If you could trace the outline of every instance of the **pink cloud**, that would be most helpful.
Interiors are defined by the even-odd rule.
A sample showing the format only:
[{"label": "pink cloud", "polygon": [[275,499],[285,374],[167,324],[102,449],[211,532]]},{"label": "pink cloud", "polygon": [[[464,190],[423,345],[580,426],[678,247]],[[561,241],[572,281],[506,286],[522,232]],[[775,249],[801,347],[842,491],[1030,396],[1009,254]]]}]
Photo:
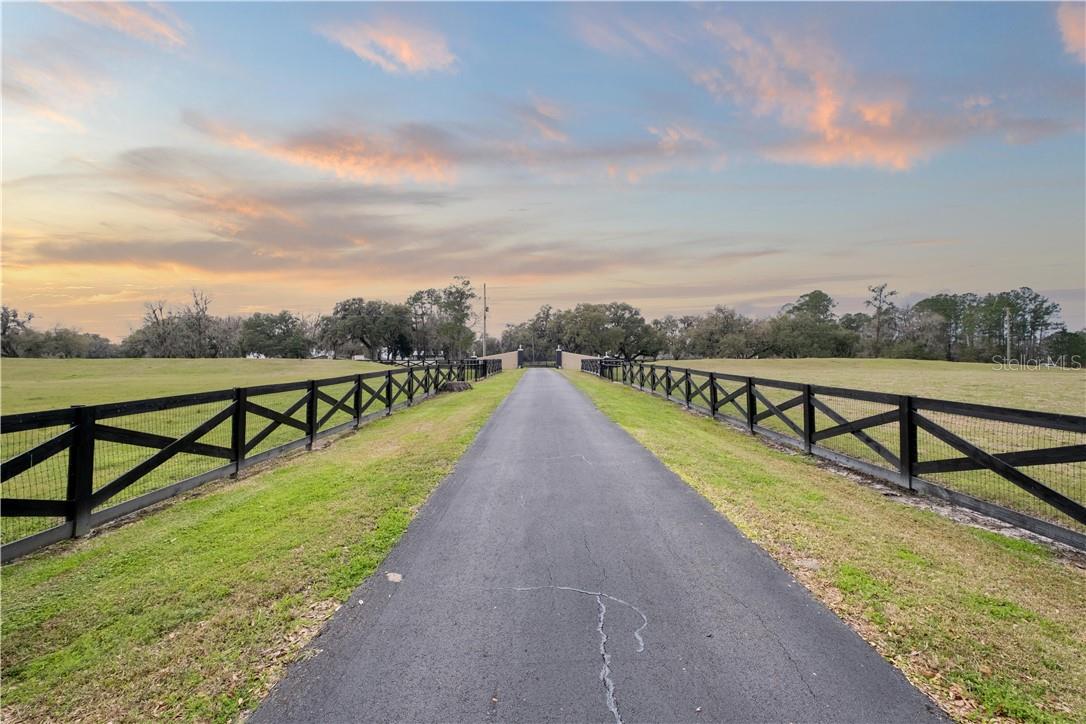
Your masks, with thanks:
[{"label": "pink cloud", "polygon": [[771,32],[766,42],[754,38],[732,20],[709,20],[704,27],[725,49],[727,72],[715,67],[693,72],[693,80],[719,99],[729,98],[749,107],[756,116],[775,116],[783,126],[803,132],[804,137],[768,148],[767,156],[780,161],[818,165],[866,165],[895,170],[907,169],[948,142],[945,124],[931,124],[908,113],[904,99],[890,92],[873,98],[857,89],[851,73],[834,49],[806,38],[798,39]]},{"label": "pink cloud", "polygon": [[192,126],[224,144],[294,164],[332,172],[338,177],[356,179],[368,183],[398,183],[404,181],[449,181],[453,174],[453,158],[437,139],[428,138],[426,133],[407,127],[390,136],[343,131],[318,131],[278,141],[256,137],[243,130],[195,115],[189,115],[187,119]]},{"label": "pink cloud", "polygon": [[1086,64],[1086,2],[1062,2],[1057,9],[1057,19],[1066,52],[1076,57]]},{"label": "pink cloud", "polygon": [[449,49],[445,38],[439,33],[424,27],[409,25],[401,21],[385,20],[375,24],[362,23],[321,27],[318,32],[363,59],[374,64],[389,73],[416,73],[451,70],[458,59]]},{"label": "pink cloud", "polygon": [[186,26],[165,7],[157,3],[145,3],[138,7],[124,2],[49,2],[53,8],[89,24],[109,28],[144,41],[170,47],[182,47],[186,45]]}]

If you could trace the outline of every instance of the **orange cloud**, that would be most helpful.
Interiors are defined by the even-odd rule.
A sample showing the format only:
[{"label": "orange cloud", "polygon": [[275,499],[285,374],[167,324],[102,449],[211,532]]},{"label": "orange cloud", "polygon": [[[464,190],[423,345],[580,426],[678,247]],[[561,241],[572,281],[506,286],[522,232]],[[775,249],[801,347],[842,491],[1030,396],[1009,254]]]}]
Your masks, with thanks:
[{"label": "orange cloud", "polygon": [[1086,3],[1080,2],[1065,2],[1059,5],[1057,12],[1057,19],[1066,52],[1077,57],[1081,61],[1086,63]]},{"label": "orange cloud", "polygon": [[342,131],[317,132],[281,141],[270,141],[254,137],[243,131],[190,114],[187,119],[192,126],[225,144],[295,164],[333,172],[337,177],[356,179],[369,183],[397,183],[407,180],[419,182],[450,180],[453,174],[452,156],[436,142],[421,133],[413,133],[411,128],[403,129],[393,137]]},{"label": "orange cloud", "polygon": [[705,28],[723,44],[728,52],[729,74],[713,67],[693,73],[693,80],[718,98],[730,97],[747,104],[757,116],[775,115],[783,125],[806,132],[806,138],[770,149],[767,155],[777,160],[823,166],[834,165],[867,165],[896,170],[906,169],[935,150],[942,142],[938,129],[927,129],[913,119],[906,119],[904,101],[894,97],[870,98],[856,91],[851,74],[832,49],[806,40],[798,41],[780,34],[771,34],[767,43],[756,40],[732,20],[713,20],[706,23]]},{"label": "orange cloud", "polygon": [[440,34],[424,27],[412,26],[399,21],[385,20],[378,24],[360,24],[319,27],[318,32],[363,59],[374,64],[389,73],[416,73],[451,70],[457,59],[448,47],[445,38]]},{"label": "orange cloud", "polygon": [[137,7],[127,2],[49,2],[48,4],[59,11],[92,25],[110,28],[140,40],[170,47],[182,47],[186,45],[186,26],[167,9],[158,3],[146,3]]}]

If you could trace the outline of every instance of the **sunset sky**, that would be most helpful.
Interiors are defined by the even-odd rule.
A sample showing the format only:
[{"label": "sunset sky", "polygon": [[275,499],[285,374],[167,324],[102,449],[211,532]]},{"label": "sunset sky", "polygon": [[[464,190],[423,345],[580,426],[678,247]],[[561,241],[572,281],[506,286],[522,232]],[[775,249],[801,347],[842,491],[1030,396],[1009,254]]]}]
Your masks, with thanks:
[{"label": "sunset sky", "polygon": [[375,5],[331,4],[19,4],[3,3],[3,301],[39,316],[36,326],[73,325],[120,340],[136,322],[147,299],[182,301],[193,286],[211,293],[216,314],[290,310],[314,314],[349,296],[394,299],[462,274],[490,288],[493,334],[540,306],[626,300],[653,316],[699,312],[721,302],[761,316],[815,287],[835,295],[844,311],[860,310],[867,285],[887,281],[908,301],[941,291],[994,291],[1028,285],[1061,303],[1069,326],[1086,325],[1086,143],[1086,21],[1084,4]]}]

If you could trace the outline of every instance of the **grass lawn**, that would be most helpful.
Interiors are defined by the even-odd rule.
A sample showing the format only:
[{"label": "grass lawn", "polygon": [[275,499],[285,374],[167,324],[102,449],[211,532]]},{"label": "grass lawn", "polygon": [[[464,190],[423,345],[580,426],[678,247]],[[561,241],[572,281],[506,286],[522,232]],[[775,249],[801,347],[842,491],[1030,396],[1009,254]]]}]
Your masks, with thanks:
[{"label": "grass lawn", "polygon": [[780,452],[743,433],[640,392],[578,372],[564,373],[606,413],[706,498],[747,535],[764,548],[916,683],[959,719],[1086,722],[1086,571],[1043,547],[958,524],[933,513],[889,501],[875,491],[820,467],[809,457]]},{"label": "grass lawn", "polygon": [[[378,371],[393,371],[404,382],[407,370],[366,362],[318,360],[255,360],[237,359],[177,360],[7,360],[2,362],[3,412],[61,408],[73,403],[88,404],[155,397],[278,382],[291,382]],[[107,423],[121,428],[180,438],[229,404],[218,402],[113,418]],[[67,451],[63,452],[5,482],[0,498],[64,499],[67,487]],[[222,465],[221,459],[181,453],[108,501],[105,508]],[[99,489],[152,455],[155,450],[100,440],[96,442],[94,490]],[[66,426],[60,426],[0,435],[0,457],[6,460],[60,434]],[[59,524],[61,518],[35,517],[0,519],[0,540],[6,543]],[[283,413],[305,394],[304,390],[250,397],[253,402]],[[249,453],[250,457],[304,436],[300,431],[284,425],[274,431]],[[203,443],[229,447],[231,427],[228,421],[200,438]],[[250,411],[246,421],[249,438],[256,435],[270,421]],[[338,400],[352,388],[350,383],[321,387],[323,391]],[[351,416],[339,410],[326,422],[325,428],[349,421]],[[318,421],[331,408],[327,401],[318,402]],[[294,420],[305,423],[306,409],[304,405],[293,413]],[[405,395],[397,392],[394,401],[401,402]],[[378,387],[381,380],[371,380],[370,385]],[[367,412],[379,411],[379,403]]]},{"label": "grass lawn", "polygon": [[[1086,372],[1050,369],[1023,371],[997,370],[991,365],[908,360],[862,359],[814,359],[768,360],[692,360],[675,362],[669,366],[844,387],[1086,415]],[[924,413],[934,421],[989,452],[1006,452],[1085,444],[1082,434],[936,412]],[[927,478],[945,487],[1086,533],[1086,527],[987,469],[927,474]],[[1086,501],[1086,463],[1068,463],[1030,467],[1028,472],[1049,487],[1077,501]],[[822,446],[884,468],[893,467],[882,457],[852,435],[843,435],[823,441]],[[891,405],[821,395],[820,399],[849,421],[893,410]],[[917,441],[920,461],[959,457],[959,453],[927,432],[920,432]],[[866,429],[865,433],[895,453],[899,448],[898,424],[892,422]],[[798,393],[762,385],[759,390],[774,404],[780,405]],[[797,433],[774,415],[759,424],[791,437]],[[800,428],[803,424],[802,407],[796,406],[783,413]],[[833,427],[837,422],[816,410],[816,430]],[[740,417],[737,409],[727,405],[721,413]],[[724,381],[723,387],[730,392],[737,383]],[[706,407],[708,403],[695,397],[694,404]],[[664,393],[662,380],[655,390]],[[706,378],[694,377],[694,385]]]},{"label": "grass lawn", "polygon": [[920,360],[807,358],[803,359],[704,359],[661,362],[673,366],[790,381],[961,401],[1081,415],[1086,414],[1086,371],[1064,369],[1002,370],[992,363],[960,363]]},{"label": "grass lawn", "polygon": [[154,718],[225,722],[255,705],[307,639],[365,577],[376,569],[435,485],[445,476],[522,373],[513,370],[476,385],[472,392],[445,395],[373,423],[332,445],[239,481],[219,483],[126,525],[83,540],[66,543],[3,567],[2,667],[3,720],[8,721],[144,721]]},{"label": "grass lawn", "polygon": [[389,369],[385,364],[340,360],[156,359],[109,359],[105,360],[61,359],[20,359],[4,358],[0,365],[0,412],[6,414],[67,407],[74,404],[86,405],[149,398],[262,384],[324,378]]}]

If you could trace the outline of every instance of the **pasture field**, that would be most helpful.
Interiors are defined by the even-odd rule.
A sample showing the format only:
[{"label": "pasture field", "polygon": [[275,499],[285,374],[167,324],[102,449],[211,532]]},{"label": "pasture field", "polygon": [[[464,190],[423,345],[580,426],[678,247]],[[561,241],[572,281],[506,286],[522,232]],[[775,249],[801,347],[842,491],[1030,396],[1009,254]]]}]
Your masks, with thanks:
[{"label": "pasture field", "polygon": [[0,413],[7,414],[67,407],[74,404],[86,405],[175,395],[245,386],[324,378],[389,369],[385,364],[344,360],[224,359],[109,359],[105,360],[23,359],[4,358],[0,364]]},{"label": "pasture field", "polygon": [[1086,370],[1045,368],[1025,370],[999,369],[992,363],[967,363],[923,360],[807,358],[803,359],[705,359],[661,361],[663,365],[797,382],[909,395],[1026,409],[1086,415]]},{"label": "pasture field", "polygon": [[65,542],[2,567],[4,656],[0,676],[4,721],[117,721],[180,720],[225,722],[254,707],[320,625],[382,561],[433,488],[448,472],[522,374],[513,370],[478,383],[472,392],[441,395],[422,405],[376,421],[332,445],[248,477],[214,483],[147,516],[87,538]]},{"label": "pasture field", "polygon": [[[7,413],[65,407],[72,403],[93,404],[225,389],[233,387],[317,379],[392,369],[403,380],[404,369],[364,362],[320,360],[223,360],[6,360],[2,363],[3,411]],[[229,402],[215,402],[108,419],[111,426],[175,438],[182,436],[224,409]],[[0,492],[0,498],[62,499],[66,498],[68,451],[64,451],[5,482]],[[184,453],[177,455],[108,501],[109,507],[176,482],[209,471],[223,464],[223,460]],[[99,441],[95,445],[94,490],[98,490],[149,457],[155,450],[120,443]],[[61,426],[0,435],[0,458],[8,459],[50,439],[68,428]],[[63,521],[56,517],[7,517],[0,519],[0,541],[6,543],[49,528]],[[285,414],[305,394],[305,390],[252,396],[253,402]],[[299,430],[284,425],[277,428],[249,453],[250,457],[305,436]],[[228,420],[201,438],[202,443],[230,447],[231,426]],[[245,418],[250,437],[264,428],[270,421],[251,411]],[[321,388],[338,400],[352,388],[349,382]],[[327,424],[331,426],[351,420],[350,415],[337,410]],[[302,404],[289,416],[300,423],[305,423],[306,409]],[[319,419],[331,408],[322,400],[317,405]],[[402,403],[404,395],[397,392],[393,402]],[[382,406],[376,405],[367,412],[377,412]]]},{"label": "pasture field", "polygon": [[640,392],[569,369],[563,373],[598,406],[771,555],[958,720],[1076,722],[1086,721],[1086,633],[1086,568],[1041,546],[956,523],[932,512],[889,501],[877,491],[820,467],[813,458],[767,447],[756,438]]},{"label": "pasture field", "polygon": [[[728,360],[676,361],[656,364],[660,378],[653,391],[664,395],[661,365],[788,381],[1054,412],[1086,415],[1086,372],[1079,370],[999,370],[990,365],[907,360],[810,359],[794,360]],[[994,454],[1085,444],[1082,434],[927,410],[925,416],[968,441]],[[1085,533],[1085,526],[987,469],[921,474],[941,486]],[[1078,502],[1086,501],[1086,463],[1064,463],[1027,467],[1026,472],[1052,489]],[[815,414],[815,430],[829,429],[843,420],[851,421],[894,411],[895,405],[820,394],[816,397],[841,417],[835,420],[819,409]],[[845,434],[818,443],[826,448],[893,472],[897,467],[856,436]],[[917,453],[919,462],[960,457],[961,453],[922,430],[917,435]],[[864,434],[894,454],[900,449],[897,420],[864,429]],[[756,387],[773,405],[782,405],[799,393],[758,383]],[[794,429],[774,414],[758,424],[792,438],[798,437]],[[802,406],[794,406],[783,413],[798,429],[803,427]],[[719,414],[742,419],[746,414],[731,402]],[[720,386],[729,393],[744,383],[725,380]],[[693,405],[707,410],[708,401],[695,397]],[[704,383],[707,377],[692,375],[692,384]],[[682,387],[675,387],[674,397],[683,398]],[[767,408],[759,401],[758,410]]]}]

